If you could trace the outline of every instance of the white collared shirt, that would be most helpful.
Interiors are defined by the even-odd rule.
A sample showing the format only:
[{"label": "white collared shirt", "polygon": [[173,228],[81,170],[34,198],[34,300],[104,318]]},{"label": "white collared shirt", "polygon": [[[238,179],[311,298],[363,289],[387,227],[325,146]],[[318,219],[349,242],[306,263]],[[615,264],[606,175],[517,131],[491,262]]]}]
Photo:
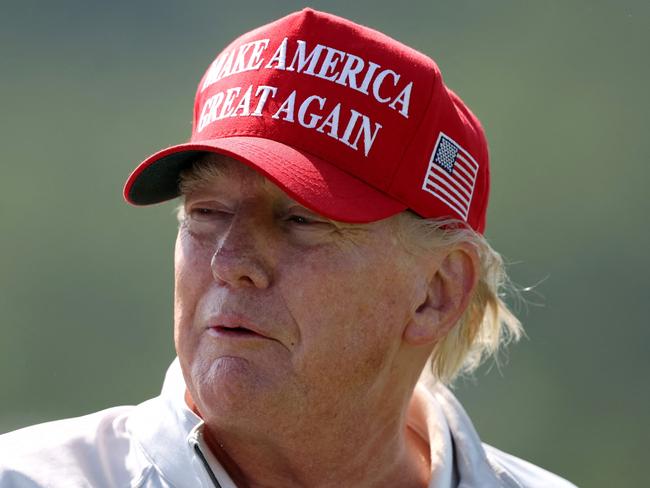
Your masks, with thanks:
[{"label": "white collared shirt", "polygon": [[[115,407],[81,417],[50,422],[25,428],[0,436],[0,488],[73,487],[164,488],[237,488],[230,476],[208,448],[202,437],[203,422],[185,403],[185,384],[176,359],[167,371],[161,395],[136,406]],[[532,464],[482,444],[469,418],[451,392],[441,384],[432,388],[420,384],[416,387],[408,416],[409,426],[429,443],[434,467],[429,488],[507,487],[512,488],[576,488],[572,484]]]}]

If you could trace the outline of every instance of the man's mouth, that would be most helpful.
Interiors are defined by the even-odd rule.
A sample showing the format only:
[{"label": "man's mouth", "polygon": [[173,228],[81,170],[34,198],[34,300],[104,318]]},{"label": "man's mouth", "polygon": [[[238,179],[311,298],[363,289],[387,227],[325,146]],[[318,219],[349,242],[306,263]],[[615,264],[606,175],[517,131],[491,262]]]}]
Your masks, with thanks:
[{"label": "man's mouth", "polygon": [[268,337],[247,327],[236,325],[216,325],[208,327],[208,333],[213,336],[222,339],[239,339],[243,340],[260,339],[268,339]]},{"label": "man's mouth", "polygon": [[221,336],[229,336],[233,337],[240,336],[254,336],[263,337],[263,336],[247,328],[239,326],[238,327],[214,326],[209,328],[215,333]]},{"label": "man's mouth", "polygon": [[209,334],[216,337],[235,339],[273,339],[272,335],[268,333],[268,329],[245,316],[240,314],[228,313],[221,313],[211,317],[206,322],[206,327]]}]

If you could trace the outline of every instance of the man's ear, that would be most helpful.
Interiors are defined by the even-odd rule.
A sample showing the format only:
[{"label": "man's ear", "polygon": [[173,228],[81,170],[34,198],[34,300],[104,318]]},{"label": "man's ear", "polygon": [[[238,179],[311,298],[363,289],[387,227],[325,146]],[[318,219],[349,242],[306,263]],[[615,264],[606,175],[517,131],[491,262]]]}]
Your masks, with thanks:
[{"label": "man's ear", "polygon": [[478,256],[474,247],[464,242],[445,251],[443,256],[430,263],[432,269],[423,286],[422,295],[415,307],[410,320],[404,331],[403,338],[409,344],[416,346],[432,344],[439,341],[450,331],[460,318],[468,305],[478,281],[480,265]]}]

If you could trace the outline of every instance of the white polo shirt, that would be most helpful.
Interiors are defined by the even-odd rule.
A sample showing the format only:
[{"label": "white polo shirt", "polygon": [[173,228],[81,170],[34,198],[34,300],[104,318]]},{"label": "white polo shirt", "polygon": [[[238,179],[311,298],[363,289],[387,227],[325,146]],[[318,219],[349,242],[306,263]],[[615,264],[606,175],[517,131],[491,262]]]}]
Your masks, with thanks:
[{"label": "white polo shirt", "polygon": [[[64,487],[157,488],[237,488],[232,479],[207,447],[202,437],[203,422],[185,403],[185,384],[176,359],[167,371],[161,395],[136,406],[115,407],[81,417],[50,422],[25,428],[0,436],[0,488]],[[416,387],[408,415],[409,426],[428,442],[436,468],[431,477],[430,488],[486,488],[497,487],[520,488],[570,488],[574,485],[534,465],[481,443],[468,416],[450,391],[440,384],[432,389],[420,384]]]}]

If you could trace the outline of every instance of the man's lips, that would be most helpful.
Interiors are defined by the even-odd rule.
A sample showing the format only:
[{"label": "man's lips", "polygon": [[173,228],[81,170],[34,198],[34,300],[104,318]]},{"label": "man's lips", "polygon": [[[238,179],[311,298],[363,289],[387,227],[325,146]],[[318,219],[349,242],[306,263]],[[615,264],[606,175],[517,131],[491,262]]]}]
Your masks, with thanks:
[{"label": "man's lips", "polygon": [[209,319],[207,329],[211,334],[221,337],[247,337],[272,338],[266,330],[258,325],[242,316],[228,315],[220,315]]},{"label": "man's lips", "polygon": [[207,329],[214,335],[222,337],[232,337],[247,336],[264,338],[265,337],[255,332],[245,328],[240,327],[232,328],[234,327],[212,326]]}]

